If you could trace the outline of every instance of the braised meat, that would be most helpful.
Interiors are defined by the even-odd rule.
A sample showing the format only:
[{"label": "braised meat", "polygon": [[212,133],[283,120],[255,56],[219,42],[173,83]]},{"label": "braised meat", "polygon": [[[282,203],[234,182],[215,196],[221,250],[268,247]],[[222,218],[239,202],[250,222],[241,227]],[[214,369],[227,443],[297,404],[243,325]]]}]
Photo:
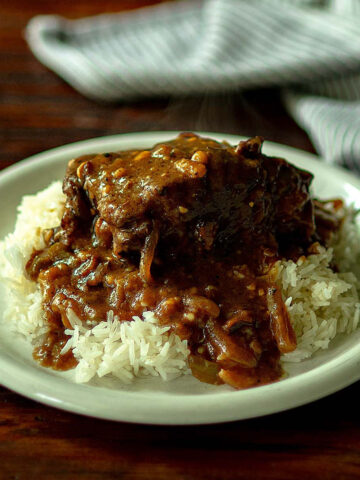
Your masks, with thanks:
[{"label": "braised meat", "polygon": [[[306,245],[313,232],[312,204],[307,191],[312,177],[309,173],[296,169],[282,159],[268,158],[260,153],[262,140],[258,137],[242,143],[235,149],[229,145],[190,135],[181,135],[176,140],[155,146],[152,150],[119,152],[103,155],[81,157],[71,162],[64,179],[64,191],[67,196],[66,210],[62,224],[65,234],[71,236],[78,227],[82,227],[87,216],[90,221],[95,216],[94,232],[100,245],[111,246],[116,254],[141,250],[147,237],[153,229],[157,228],[162,254],[168,253],[176,256],[182,253],[193,254],[194,250],[200,251],[228,251],[235,245],[253,243],[275,245],[278,240],[287,240],[294,235]],[[95,215],[89,214],[92,208]]]},{"label": "braised meat", "polygon": [[[65,338],[63,329],[71,327],[68,317],[69,308],[85,322],[105,321],[108,310],[113,310],[120,320],[127,320],[148,310],[154,311],[160,323],[167,324],[183,339],[187,339],[190,351],[189,363],[194,375],[201,380],[213,383],[225,383],[242,388],[274,381],[281,377],[280,355],[295,349],[296,341],[279,288],[274,282],[274,271],[278,258],[296,258],[305,253],[314,241],[322,241],[323,234],[315,229],[313,204],[308,192],[312,176],[281,159],[268,157],[261,153],[262,138],[257,137],[241,143],[236,147],[192,134],[183,134],[174,140],[157,145],[150,150],[135,150],[84,156],[70,161],[63,184],[66,203],[61,225],[53,231],[45,232],[47,245],[44,250],[34,252],[27,265],[28,276],[41,284],[44,310],[49,326],[49,335],[46,343],[35,351],[35,355],[43,364],[58,368],[73,367],[74,360],[70,358],[65,362],[59,353]],[[322,230],[328,235],[331,229],[328,222]]]}]

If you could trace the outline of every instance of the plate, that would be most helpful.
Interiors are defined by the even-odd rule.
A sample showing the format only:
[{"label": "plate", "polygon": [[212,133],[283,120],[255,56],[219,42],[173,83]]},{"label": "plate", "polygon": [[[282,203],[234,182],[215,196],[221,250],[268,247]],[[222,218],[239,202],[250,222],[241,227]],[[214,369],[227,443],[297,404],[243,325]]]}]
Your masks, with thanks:
[{"label": "plate", "polygon": [[[331,343],[330,348],[299,364],[286,366],[288,377],[273,384],[240,391],[234,390],[227,386],[217,387],[200,383],[191,376],[182,377],[170,382],[163,382],[159,379],[139,380],[130,385],[115,385],[105,379],[101,382],[83,385],[73,383],[71,372],[60,373],[41,367],[34,362],[31,355],[32,349],[25,339],[8,331],[2,323],[0,327],[0,382],[5,386],[25,396],[48,405],[85,415],[106,419],[139,423],[177,425],[215,423],[250,418],[281,411],[311,402],[343,388],[360,378],[360,330],[348,336],[341,336]],[[174,137],[179,132],[152,132],[110,136],[70,144],[36,155],[9,168],[0,174],[0,204],[2,208],[2,220],[0,228],[0,238],[13,230],[17,206],[24,194],[32,194],[45,187],[51,182],[62,178],[68,160],[81,154],[137,148],[146,148]],[[347,172],[321,162],[316,156],[282,145],[266,142],[263,149],[265,154],[283,157],[300,167],[311,171],[315,176],[313,190],[316,195],[322,198],[340,197],[360,208],[360,180]],[[231,135],[203,132],[199,134],[236,144],[242,137]],[[4,293],[0,291],[0,313],[4,306]]]}]

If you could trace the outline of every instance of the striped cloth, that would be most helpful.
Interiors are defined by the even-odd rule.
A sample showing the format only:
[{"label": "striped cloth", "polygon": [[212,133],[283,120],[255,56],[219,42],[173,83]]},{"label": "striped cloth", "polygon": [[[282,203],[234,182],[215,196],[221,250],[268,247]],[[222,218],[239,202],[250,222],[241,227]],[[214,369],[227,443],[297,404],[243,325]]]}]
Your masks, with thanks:
[{"label": "striped cloth", "polygon": [[39,60],[53,70],[80,92],[90,98],[109,102],[136,99],[140,97],[220,92],[262,87],[277,86],[283,88],[285,104],[298,123],[307,131],[321,155],[329,162],[336,162],[360,172],[360,0],[189,0],[166,3],[125,13],[104,15],[71,21],[55,16],[38,16],[31,20],[25,33],[30,47]]}]

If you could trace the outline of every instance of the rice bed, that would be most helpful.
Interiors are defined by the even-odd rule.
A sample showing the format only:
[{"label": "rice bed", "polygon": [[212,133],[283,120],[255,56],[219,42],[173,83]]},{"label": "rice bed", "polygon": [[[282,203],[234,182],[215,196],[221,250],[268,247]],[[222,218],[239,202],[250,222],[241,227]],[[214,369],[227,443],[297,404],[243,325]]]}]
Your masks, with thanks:
[{"label": "rice bed", "polygon": [[[278,282],[282,287],[283,297],[297,337],[298,346],[296,350],[282,357],[283,362],[298,362],[309,357],[318,350],[328,348],[330,342],[339,332],[351,333],[358,327],[360,314],[359,284],[360,237],[358,229],[353,221],[353,215],[350,209],[341,232],[332,248],[326,249],[321,247],[318,254],[311,255],[295,263],[291,261],[278,262]],[[165,381],[189,372],[187,361],[188,352],[187,343],[169,331],[169,327],[158,325],[153,312],[145,312],[142,319],[135,316],[131,322],[119,322],[114,312],[109,310],[106,322],[83,324],[72,311],[67,311],[72,328],[65,331],[69,338],[62,353],[72,349],[78,363],[75,369],[75,380],[80,383],[87,382],[96,376],[112,375],[124,383],[131,382],[136,377],[159,376]],[[56,182],[37,194],[24,197],[19,207],[15,231],[7,236],[0,244],[0,258],[1,278],[7,289],[8,302],[1,321],[6,322],[8,328],[23,335],[34,344],[40,342],[47,330],[43,317],[41,303],[41,294],[37,284],[25,278],[24,273],[25,265],[34,248],[41,249],[44,245],[41,233],[42,229],[56,227],[60,222],[65,198],[61,190],[61,182]],[[333,260],[341,272],[335,273],[330,267]]]}]

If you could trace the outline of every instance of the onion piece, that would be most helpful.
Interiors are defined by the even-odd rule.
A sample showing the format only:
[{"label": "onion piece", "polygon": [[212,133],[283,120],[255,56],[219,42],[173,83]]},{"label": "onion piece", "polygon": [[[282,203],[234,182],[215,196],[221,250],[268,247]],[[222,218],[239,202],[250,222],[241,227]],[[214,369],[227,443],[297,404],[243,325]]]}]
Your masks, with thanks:
[{"label": "onion piece", "polygon": [[221,367],[216,363],[212,361],[207,360],[204,358],[196,355],[190,354],[188,357],[188,362],[193,376],[202,382],[217,385],[223,383],[218,376]]},{"label": "onion piece", "polygon": [[159,231],[158,227],[154,221],[153,224],[153,228],[150,234],[146,237],[143,249],[142,248],[140,263],[139,268],[141,277],[148,283],[153,283],[153,279],[151,273],[151,267],[154,257],[156,247],[158,242],[159,236]]},{"label": "onion piece", "polygon": [[257,359],[252,350],[245,344],[244,339],[236,339],[225,332],[223,328],[215,321],[211,319],[207,323],[205,328],[208,340],[213,348],[216,360],[223,368],[230,368],[239,365],[246,368],[254,368],[257,364]]},{"label": "onion piece", "polygon": [[225,383],[237,389],[244,389],[256,386],[259,382],[259,380],[252,369],[248,369],[239,367],[232,369],[221,369],[218,375],[221,380]]},{"label": "onion piece", "polygon": [[280,353],[288,353],[294,350],[297,345],[295,333],[290,322],[288,313],[281,295],[280,287],[274,286],[267,289],[267,300],[270,317],[270,327]]}]

